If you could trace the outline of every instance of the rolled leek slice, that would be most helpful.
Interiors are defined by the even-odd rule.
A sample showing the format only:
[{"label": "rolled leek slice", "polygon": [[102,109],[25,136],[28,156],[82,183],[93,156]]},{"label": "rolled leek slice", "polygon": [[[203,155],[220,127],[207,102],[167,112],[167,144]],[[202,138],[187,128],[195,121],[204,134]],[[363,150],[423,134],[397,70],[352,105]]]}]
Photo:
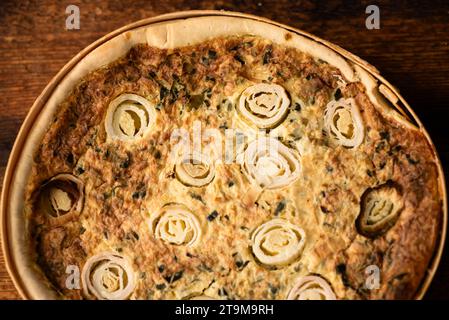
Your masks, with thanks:
[{"label": "rolled leek slice", "polygon": [[88,297],[92,297],[92,295],[101,300],[123,300],[129,298],[134,289],[135,285],[134,271],[127,259],[113,252],[104,252],[88,258],[84,266],[82,272],[83,293]]},{"label": "rolled leek slice", "polygon": [[289,148],[276,139],[269,137],[263,136],[249,143],[243,154],[243,158],[241,159],[243,170],[249,181],[254,184],[267,189],[274,189],[283,187],[288,185],[294,181],[299,177],[300,167],[300,155],[296,150]]},{"label": "rolled leek slice", "polygon": [[122,94],[112,101],[109,105],[105,121],[105,127],[107,135],[109,141],[118,140],[129,142],[143,137],[155,121],[156,117],[156,111],[154,107],[147,99],[135,94]]},{"label": "rolled leek slice", "polygon": [[318,276],[304,276],[299,279],[288,295],[287,299],[290,300],[336,300],[336,297],[332,289],[326,280]]},{"label": "rolled leek slice", "polygon": [[253,232],[251,240],[252,244],[252,249],[255,257],[263,264],[269,266],[280,266],[288,264],[299,257],[303,249],[305,242],[305,233],[303,229],[283,219],[273,219],[261,225]]},{"label": "rolled leek slice", "polygon": [[183,205],[172,203],[164,206],[150,221],[150,228],[152,233],[156,239],[159,239],[171,244],[178,245],[193,246],[197,244],[201,238],[202,232],[200,223],[197,217]]},{"label": "rolled leek slice", "polygon": [[329,102],[325,109],[324,118],[325,129],[334,141],[335,140],[338,144],[350,148],[358,147],[363,141],[364,137],[364,127],[361,115],[354,99],[351,98],[347,99],[342,98],[337,101],[333,101]]},{"label": "rolled leek slice", "polygon": [[215,174],[215,170],[214,165],[210,158],[203,154],[197,152],[193,152],[189,154],[181,157],[175,166],[175,170],[176,176],[179,181],[187,186],[200,187],[204,186],[210,183],[214,178]]},{"label": "rolled leek slice", "polygon": [[247,121],[262,129],[268,129],[276,127],[284,120],[288,112],[290,101],[284,88],[280,85],[274,84],[259,83],[246,88],[241,94],[237,108],[238,113]]},{"label": "rolled leek slice", "polygon": [[70,174],[64,174],[59,174],[51,178],[49,181],[42,185],[39,191],[37,205],[40,212],[46,215],[55,222],[59,220],[63,220],[68,217],[81,212],[84,204],[84,183],[78,178]]},{"label": "rolled leek slice", "polygon": [[394,225],[403,207],[404,203],[402,198],[395,186],[391,184],[385,184],[376,188],[367,190],[362,197],[361,202],[361,211],[356,222],[358,232],[367,237],[375,237],[384,233]]}]

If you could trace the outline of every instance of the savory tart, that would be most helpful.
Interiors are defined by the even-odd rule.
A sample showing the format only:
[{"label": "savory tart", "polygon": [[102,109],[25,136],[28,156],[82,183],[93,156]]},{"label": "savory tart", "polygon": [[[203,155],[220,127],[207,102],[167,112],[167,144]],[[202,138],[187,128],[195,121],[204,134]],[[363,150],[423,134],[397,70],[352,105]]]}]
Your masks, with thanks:
[{"label": "savory tart", "polygon": [[[96,49],[82,68],[76,69],[55,100],[44,130],[34,146],[26,187],[24,207],[29,255],[47,289],[63,299],[394,299],[413,298],[425,276],[439,237],[443,210],[442,194],[437,159],[430,142],[419,128],[381,95],[376,79],[365,69],[318,42],[269,24],[248,19],[224,17],[201,17],[156,24],[122,34],[113,44]],[[80,286],[67,287],[68,266],[79,268]],[[368,286],[373,268],[379,272],[376,285]],[[101,63],[91,61],[106,56]]]}]

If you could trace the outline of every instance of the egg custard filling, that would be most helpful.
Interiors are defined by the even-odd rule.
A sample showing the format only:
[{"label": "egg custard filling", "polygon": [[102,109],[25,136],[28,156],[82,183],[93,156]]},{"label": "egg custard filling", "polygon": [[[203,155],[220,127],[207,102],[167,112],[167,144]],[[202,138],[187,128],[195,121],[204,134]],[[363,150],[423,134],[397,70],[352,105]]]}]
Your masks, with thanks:
[{"label": "egg custard filling", "polygon": [[[229,35],[168,48],[147,44],[134,44],[124,56],[85,75],[60,103],[48,128],[36,148],[27,187],[25,204],[31,250],[37,268],[57,295],[65,299],[280,299],[303,300],[362,299],[407,299],[413,296],[426,272],[436,240],[441,205],[434,154],[425,135],[390,110],[380,105],[366,71],[339,56],[323,55],[283,35],[275,41],[253,35]],[[371,290],[366,289],[367,267],[379,269],[379,287]],[[81,270],[80,287],[68,288],[66,270]],[[190,148],[175,149],[180,140]]]}]

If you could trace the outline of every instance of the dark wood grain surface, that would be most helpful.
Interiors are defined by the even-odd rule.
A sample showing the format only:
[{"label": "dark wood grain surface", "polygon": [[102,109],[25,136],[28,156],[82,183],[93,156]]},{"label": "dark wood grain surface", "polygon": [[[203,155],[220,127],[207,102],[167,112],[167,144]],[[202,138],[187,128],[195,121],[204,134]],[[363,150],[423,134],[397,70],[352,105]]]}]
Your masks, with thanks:
[{"label": "dark wood grain surface", "polygon": [[[97,2],[84,0],[43,1],[10,1],[0,0],[0,178],[2,182],[9,154],[20,126],[33,102],[59,69],[79,51],[102,36],[122,26],[137,20],[174,11],[197,9],[223,9],[255,14],[302,29],[335,43],[366,60],[378,68],[385,77],[398,88],[422,120],[437,147],[448,177],[449,159],[449,1],[295,1],[289,0],[261,1],[198,1],[194,0],[176,1],[171,0],[129,1],[118,0]],[[425,299],[449,299],[449,248],[446,249],[435,278]],[[18,295],[6,271],[3,258],[0,253],[0,299],[19,299]],[[380,30],[368,30],[365,26],[365,7],[371,4],[379,5],[381,22]],[[66,8],[70,3],[80,7],[80,30],[65,30]]]}]

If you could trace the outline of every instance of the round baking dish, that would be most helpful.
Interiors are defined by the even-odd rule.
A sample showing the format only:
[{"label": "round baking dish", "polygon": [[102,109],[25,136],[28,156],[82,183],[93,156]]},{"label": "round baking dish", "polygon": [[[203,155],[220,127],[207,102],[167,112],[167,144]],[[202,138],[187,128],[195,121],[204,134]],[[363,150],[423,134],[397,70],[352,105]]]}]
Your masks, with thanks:
[{"label": "round baking dish", "polygon": [[[39,273],[27,259],[27,249],[23,245],[20,250],[14,244],[18,241],[25,242],[26,226],[20,205],[26,184],[26,173],[32,160],[30,154],[26,152],[41,136],[37,134],[30,135],[39,119],[43,117],[48,117],[50,111],[45,106],[55,98],[55,92],[63,90],[61,86],[64,79],[64,86],[72,84],[69,73],[73,70],[95,50],[107,50],[109,43],[129,38],[129,31],[152,25],[162,24],[175,20],[192,18],[196,17],[219,16],[231,17],[236,19],[256,21],[283,29],[309,39],[332,50],[345,59],[362,68],[377,80],[379,91],[394,109],[410,122],[417,126],[421,132],[427,139],[434,153],[438,169],[440,194],[442,195],[442,208],[439,233],[433,256],[428,267],[428,271],[417,292],[415,298],[419,300],[423,297],[431,282],[439,263],[443,249],[446,232],[447,218],[447,198],[443,170],[435,148],[426,130],[412,109],[394,87],[380,75],[377,69],[358,57],[333,44],[300,30],[256,16],[233,12],[217,11],[187,11],[163,15],[142,20],[123,27],[105,36],[84,49],[62,68],[57,75],[53,78],[33,104],[19,132],[9,159],[5,175],[1,201],[1,230],[3,250],[8,271],[18,291],[24,299],[41,299],[57,297],[45,285],[39,282]],[[131,42],[123,41],[122,51],[128,50]],[[86,72],[96,66],[85,63]],[[106,59],[111,59],[106,53]]]}]

